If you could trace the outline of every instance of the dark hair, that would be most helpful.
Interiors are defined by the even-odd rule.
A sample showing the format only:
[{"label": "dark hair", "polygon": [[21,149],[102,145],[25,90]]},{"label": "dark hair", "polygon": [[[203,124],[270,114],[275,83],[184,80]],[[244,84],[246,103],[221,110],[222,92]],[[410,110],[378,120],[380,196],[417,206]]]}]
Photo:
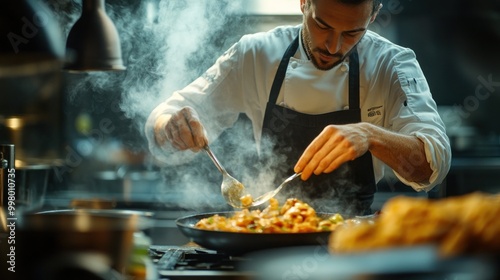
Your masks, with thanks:
[{"label": "dark hair", "polygon": [[[364,3],[368,1],[372,1],[373,3],[373,7],[372,14],[374,14],[378,9],[382,1],[380,0],[335,0],[337,1],[341,2],[340,3],[352,5],[356,5]],[[313,0],[308,0],[307,2],[309,3],[311,1],[315,1]]]}]

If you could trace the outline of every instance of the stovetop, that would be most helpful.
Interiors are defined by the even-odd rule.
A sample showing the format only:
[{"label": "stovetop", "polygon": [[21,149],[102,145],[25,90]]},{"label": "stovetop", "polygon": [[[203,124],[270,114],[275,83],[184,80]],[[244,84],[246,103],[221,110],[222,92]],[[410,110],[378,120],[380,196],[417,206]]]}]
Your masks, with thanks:
[{"label": "stovetop", "polygon": [[185,246],[151,246],[149,250],[150,256],[155,266],[160,279],[211,279],[230,279],[247,280],[252,278],[252,272],[242,270],[242,266],[251,262],[251,259],[237,256],[232,256],[212,250],[201,248],[195,245],[187,245]]},{"label": "stovetop", "polygon": [[284,248],[241,256],[230,256],[226,254],[202,248],[194,244],[183,246],[151,246],[149,252],[156,269],[158,280],[193,279],[231,279],[240,280],[263,279],[273,280],[286,279],[346,279],[350,280],[359,279],[384,280],[395,279],[432,280],[454,279],[485,280],[500,279],[498,268],[500,256],[473,256],[448,259],[441,259],[438,254],[437,248],[431,245],[389,249],[362,254],[344,255],[332,255],[316,246],[297,248]]}]

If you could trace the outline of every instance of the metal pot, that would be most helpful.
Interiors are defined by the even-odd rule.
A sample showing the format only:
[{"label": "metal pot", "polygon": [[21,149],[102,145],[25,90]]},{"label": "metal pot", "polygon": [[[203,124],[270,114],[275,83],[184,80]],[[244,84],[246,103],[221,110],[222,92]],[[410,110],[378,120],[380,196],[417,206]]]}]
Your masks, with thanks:
[{"label": "metal pot", "polygon": [[42,208],[48,185],[55,168],[60,164],[54,163],[49,164],[42,160],[34,160],[30,161],[16,160],[14,148],[14,144],[0,144],[0,204],[5,210],[9,201],[14,203],[15,209],[18,214],[27,211],[31,211]]},{"label": "metal pot", "polygon": [[[79,209],[77,210],[61,210],[24,214],[20,223],[20,228],[18,234],[18,244],[20,260],[19,265],[19,271],[23,274],[21,279],[34,279],[40,275],[55,275],[68,269],[68,263],[61,261],[72,259],[71,267],[88,265],[88,262],[77,263],[79,259],[83,259],[89,255],[99,256],[107,262],[99,262],[108,264],[108,268],[123,275],[125,271],[133,245],[133,235],[136,231],[145,229],[152,226],[152,220],[147,218],[138,211],[110,210],[99,210]],[[95,264],[90,268],[96,268]]]},{"label": "metal pot", "polygon": [[16,204],[21,207],[26,211],[32,211],[41,208],[43,205],[47,188],[51,174],[53,171],[53,166],[46,164],[32,164],[30,165],[22,165],[18,167],[16,165],[16,181],[17,185]]}]

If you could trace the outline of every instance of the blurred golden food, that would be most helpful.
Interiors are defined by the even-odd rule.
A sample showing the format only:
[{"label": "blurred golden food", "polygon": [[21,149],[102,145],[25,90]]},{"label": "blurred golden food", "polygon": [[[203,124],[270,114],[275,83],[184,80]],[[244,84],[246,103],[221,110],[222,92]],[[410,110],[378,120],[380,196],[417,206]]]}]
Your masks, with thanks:
[{"label": "blurred golden food", "polygon": [[478,192],[465,195],[435,200],[400,196],[391,199],[383,206],[381,214],[374,223],[345,224],[337,229],[330,237],[329,248],[332,253],[341,253],[358,252],[384,248],[430,244],[435,244],[442,256],[451,256],[480,253],[496,253],[500,252],[500,210],[500,195],[494,195]]}]

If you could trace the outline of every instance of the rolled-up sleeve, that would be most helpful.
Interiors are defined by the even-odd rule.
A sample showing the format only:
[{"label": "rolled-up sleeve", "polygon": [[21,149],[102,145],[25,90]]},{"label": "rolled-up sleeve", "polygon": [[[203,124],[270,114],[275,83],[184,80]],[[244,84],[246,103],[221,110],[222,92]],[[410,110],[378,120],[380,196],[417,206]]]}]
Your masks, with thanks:
[{"label": "rolled-up sleeve", "polygon": [[408,49],[394,56],[393,61],[392,87],[391,92],[396,95],[397,102],[392,107],[390,111],[389,125],[392,130],[408,135],[414,135],[423,142],[425,149],[425,158],[422,158],[420,154],[416,153],[405,158],[405,168],[412,168],[424,160],[428,162],[433,172],[428,181],[424,182],[412,182],[405,179],[395,172],[396,176],[404,183],[412,187],[417,191],[429,191],[444,180],[450,168],[451,160],[451,149],[445,126],[438,113],[436,104],[432,97],[427,81],[416,59],[415,54]]}]

